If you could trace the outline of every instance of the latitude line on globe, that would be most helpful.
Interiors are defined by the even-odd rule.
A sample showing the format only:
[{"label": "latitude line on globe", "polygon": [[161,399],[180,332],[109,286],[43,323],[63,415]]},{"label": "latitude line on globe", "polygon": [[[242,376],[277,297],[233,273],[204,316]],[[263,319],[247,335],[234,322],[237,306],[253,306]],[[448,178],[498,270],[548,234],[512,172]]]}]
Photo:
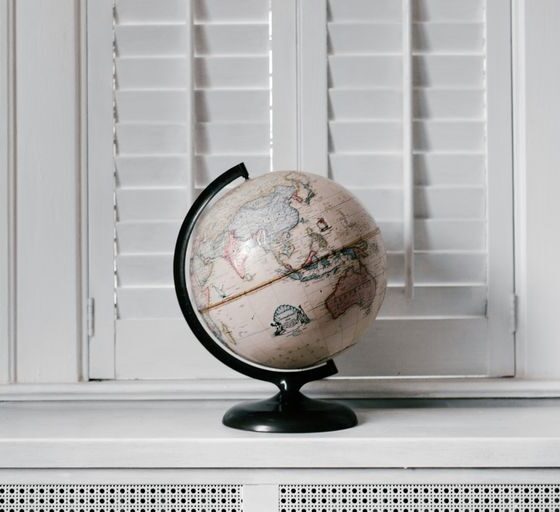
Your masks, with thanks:
[{"label": "latitude line on globe", "polygon": [[[252,288],[228,297],[218,302],[209,305],[198,310],[201,314],[255,292],[291,275],[305,269],[313,263],[307,263],[284,274],[275,277]],[[372,238],[381,232],[378,226],[376,229],[337,249],[333,249],[328,253],[320,257],[316,257],[318,261],[335,255],[340,252],[353,246],[360,242]]]}]

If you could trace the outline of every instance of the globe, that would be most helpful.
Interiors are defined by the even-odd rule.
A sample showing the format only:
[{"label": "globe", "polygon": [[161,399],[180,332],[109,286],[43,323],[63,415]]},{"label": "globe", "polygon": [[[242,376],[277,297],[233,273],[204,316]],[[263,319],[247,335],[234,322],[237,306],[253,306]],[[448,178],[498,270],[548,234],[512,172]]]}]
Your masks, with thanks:
[{"label": "globe", "polygon": [[203,212],[193,231],[189,270],[191,294],[201,319],[216,340],[235,355],[252,363],[274,369],[301,369],[318,365],[352,346],[376,317],[384,297],[386,286],[386,256],[380,230],[371,216],[355,197],[341,185],[315,174],[291,171],[275,171],[249,180],[225,193]]}]

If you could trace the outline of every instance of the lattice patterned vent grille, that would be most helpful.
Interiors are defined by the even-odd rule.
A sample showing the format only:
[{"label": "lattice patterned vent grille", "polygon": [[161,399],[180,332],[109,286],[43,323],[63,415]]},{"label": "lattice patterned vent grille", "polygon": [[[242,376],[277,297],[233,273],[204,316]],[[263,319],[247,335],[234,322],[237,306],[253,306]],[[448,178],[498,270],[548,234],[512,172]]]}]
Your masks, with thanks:
[{"label": "lattice patterned vent grille", "polygon": [[238,485],[0,485],[0,512],[242,512],[242,486]]},{"label": "lattice patterned vent grille", "polygon": [[473,484],[457,485],[369,485],[290,485],[280,486],[278,511],[283,512],[560,512],[560,485],[531,484],[527,485],[477,485]]}]

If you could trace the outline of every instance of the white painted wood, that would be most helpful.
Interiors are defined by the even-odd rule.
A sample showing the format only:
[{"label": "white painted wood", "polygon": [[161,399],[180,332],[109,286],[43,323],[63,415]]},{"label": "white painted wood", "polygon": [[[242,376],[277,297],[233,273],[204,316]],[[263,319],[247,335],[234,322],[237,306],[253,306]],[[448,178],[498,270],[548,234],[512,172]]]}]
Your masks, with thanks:
[{"label": "white painted wood", "polygon": [[[155,57],[147,58],[140,57],[136,58],[117,58],[115,64],[115,71],[120,89],[171,89],[184,88],[184,82],[187,64],[186,59],[182,57],[154,58]],[[243,72],[249,72],[246,65]]]},{"label": "white painted wood", "polygon": [[[224,0],[206,0],[202,2],[189,2],[186,9],[179,10],[176,4],[166,5],[170,12],[162,17],[139,5],[137,15],[130,4],[124,2],[124,22],[119,18],[121,3],[116,4],[117,79],[115,95],[116,111],[116,256],[116,343],[115,354],[117,378],[129,378],[188,377],[188,372],[215,377],[228,375],[192,338],[186,324],[169,324],[153,319],[180,314],[170,286],[172,282],[171,259],[179,224],[199,189],[224,170],[244,160],[253,176],[270,169],[269,13],[256,3],[248,4],[234,12]],[[142,237],[146,231],[153,233],[133,249],[127,244],[128,228]],[[152,81],[151,73],[158,69],[167,70],[160,82]],[[130,74],[118,75],[123,63],[132,65]],[[156,229],[163,223],[167,228],[160,237]],[[172,355],[172,359],[160,356],[162,352]],[[151,280],[153,285],[138,285]]]},{"label": "white painted wood", "polygon": [[[526,134],[527,119],[526,110],[526,60],[527,52],[526,29],[526,3],[522,1],[513,1],[512,9],[512,93],[514,180],[514,220],[515,254],[516,330],[515,339],[515,354],[516,378],[526,378],[527,374],[526,360],[531,346],[528,342],[527,335],[528,318],[526,297],[528,288],[527,277],[528,273],[527,260],[528,249],[527,244],[527,195]],[[537,48],[533,46],[533,52]]]},{"label": "white painted wood", "polygon": [[77,130],[78,134],[79,167],[78,186],[78,216],[79,220],[78,235],[79,254],[78,259],[78,296],[76,301],[80,309],[79,314],[79,328],[77,336],[78,350],[78,379],[82,381],[89,381],[89,337],[94,333],[94,300],[89,297],[89,242],[87,238],[88,228],[89,205],[88,168],[89,157],[88,152],[88,138],[89,134],[88,117],[88,62],[87,52],[88,48],[87,21],[87,0],[77,0],[76,30],[78,69],[78,105],[79,118]]},{"label": "white painted wood", "polygon": [[361,152],[367,147],[370,151],[389,152],[400,152],[402,149],[402,135],[401,122],[397,121],[392,121],[362,120],[355,122],[331,120],[329,124],[329,128],[331,139],[331,152],[336,153]]},{"label": "white painted wood", "polygon": [[329,177],[328,150],[328,88],[327,67],[328,63],[327,54],[327,0],[310,0],[306,2],[298,2],[297,42],[298,46],[298,98],[299,150],[300,158],[299,169]]},{"label": "white painted wood", "polygon": [[[194,73],[195,51],[194,3],[192,0],[187,0],[187,4],[185,10],[185,19],[182,28],[184,36],[184,48],[180,48],[180,52],[186,59],[187,63],[185,81],[185,89],[183,93],[185,101],[184,110],[182,113],[185,124],[186,158],[186,165],[182,172],[186,175],[187,187],[187,194],[183,201],[190,206],[195,198],[195,156],[196,137],[197,135],[196,128],[195,77]],[[180,112],[181,100],[175,106]]]},{"label": "white painted wood", "polygon": [[403,237],[404,263],[403,267],[404,275],[404,291],[406,298],[412,299],[414,295],[415,273],[415,236],[414,232],[415,224],[414,214],[415,180],[413,163],[413,152],[414,148],[413,139],[413,108],[412,51],[413,43],[412,39],[413,21],[412,5],[409,0],[402,0],[402,42],[401,46],[403,71],[402,92],[402,151],[403,173]]},{"label": "white painted wood", "polygon": [[15,135],[14,96],[15,92],[14,57],[15,50],[14,17],[14,3],[10,0],[1,0],[0,5],[0,32],[3,36],[0,41],[0,168],[0,295],[0,382],[5,383],[13,382],[15,378],[16,363],[15,356],[15,281],[14,277],[15,225],[15,161]]},{"label": "white painted wood", "polygon": [[[399,87],[402,80],[402,72],[401,59],[399,55],[329,55],[330,87],[351,88]],[[360,69],[359,73],[355,72]]]},{"label": "white painted wood", "polygon": [[[59,384],[12,384],[0,385],[0,394],[4,402],[57,401],[168,400],[205,400],[228,399],[235,400],[268,398],[273,391],[268,383],[242,378],[206,378],[187,380],[143,380],[99,381]],[[353,378],[335,377],[309,384],[304,391],[311,396],[321,398],[359,398],[363,399],[408,398],[521,398],[560,398],[560,382],[556,380],[504,379],[473,377],[423,378]]]},{"label": "white painted wood", "polygon": [[276,469],[261,468],[241,469],[127,469],[92,469],[82,468],[69,470],[57,469],[0,469],[0,476],[5,484],[82,484],[86,482],[90,484],[155,484],[163,483],[172,485],[191,484],[226,484],[265,485],[272,482],[278,485],[299,483],[308,484],[451,484],[549,484],[559,481],[560,470],[556,469],[531,467],[526,469],[493,468],[458,469],[454,468],[436,469],[354,469],[350,468]]},{"label": "white painted wood", "polygon": [[420,3],[417,16],[419,20],[426,21],[478,21],[484,17],[485,0],[474,0],[467,2],[460,0],[424,0]]},{"label": "white painted wood", "polygon": [[[380,321],[367,336],[377,343],[364,343],[339,361],[346,375],[438,375],[487,375],[490,355],[486,309],[486,138],[483,30],[485,25],[484,6],[479,0],[468,8],[426,0],[420,3],[408,31],[402,31],[402,6],[354,2],[351,7],[324,1],[271,3],[271,43],[268,38],[269,11],[251,2],[235,13],[225,0],[208,0],[208,5],[194,7],[191,38],[183,26],[191,11],[167,1],[160,16],[140,5],[136,14],[128,1],[117,4],[117,150],[117,332],[124,336],[115,356],[123,365],[118,374],[122,379],[206,376],[219,377],[221,369],[208,358],[188,357],[199,349],[180,318],[170,273],[174,235],[193,195],[223,169],[248,156],[249,170],[254,163],[259,174],[269,169],[270,133],[269,116],[270,86],[272,82],[274,167],[298,168],[316,160],[317,170],[346,184],[374,214],[383,227],[389,252],[389,288]],[[419,300],[409,304],[400,296],[406,284],[404,258],[415,254]],[[416,149],[409,162],[407,196],[402,186],[403,147],[411,154],[412,142]],[[392,41],[406,39],[413,62],[403,68],[403,57]],[[167,355],[152,364],[163,332]],[[403,82],[409,83],[408,109],[403,109]],[[404,125],[412,127],[409,142],[402,146]],[[272,45],[272,72],[269,68],[268,44]],[[387,37],[369,29],[380,27]],[[405,217],[403,201],[410,206]],[[412,320],[407,327],[399,318]]]},{"label": "white painted wood", "polygon": [[553,468],[559,466],[560,442],[557,425],[560,412],[558,400],[532,400],[420,401],[416,403],[392,401],[366,401],[353,404],[360,420],[359,425],[351,430],[312,434],[274,434],[262,435],[229,429],[221,424],[221,416],[234,401],[192,402],[89,402],[4,404],[0,412],[0,467],[5,468],[275,468],[528,468]]},{"label": "white painted wood", "polygon": [[10,270],[10,236],[9,236],[11,196],[9,185],[9,160],[8,153],[10,145],[8,116],[10,101],[8,90],[10,81],[9,64],[9,40],[8,33],[9,21],[8,0],[1,0],[0,5],[0,33],[7,35],[0,40],[0,117],[1,121],[0,126],[0,191],[1,195],[0,220],[0,382],[5,383],[10,381],[10,317],[10,296],[9,292]]},{"label": "white painted wood", "polygon": [[356,0],[349,2],[346,0],[329,0],[329,8],[332,19],[337,19],[341,21],[385,22],[399,22],[401,14],[400,3],[396,2],[361,0]]},{"label": "white painted wood", "polygon": [[425,87],[442,87],[478,88],[483,81],[484,77],[484,57],[480,55],[471,55],[467,54],[461,55],[431,54],[416,55],[413,60],[413,64],[415,85]]},{"label": "white painted wood", "polygon": [[115,376],[114,360],[115,338],[114,273],[114,241],[112,235],[115,223],[114,204],[114,193],[115,183],[113,155],[113,2],[109,0],[101,0],[87,3],[87,24],[88,107],[88,225],[89,273],[88,294],[94,301],[93,335],[89,341],[89,377],[96,379],[111,379]]},{"label": "white painted wood", "polygon": [[[241,88],[258,89],[268,87],[269,79],[269,58],[265,47],[262,55],[235,56],[206,56],[197,58],[195,62],[195,67],[198,87],[233,88]],[[231,72],[232,68],[236,70],[236,74]]]},{"label": "white painted wood", "polygon": [[464,23],[458,22],[451,24],[443,22],[418,22],[415,26],[415,50],[419,52],[428,51],[439,52],[443,53],[448,52],[482,53],[484,50],[484,24],[480,22],[474,22]]},{"label": "white painted wood", "polygon": [[[402,110],[401,97],[400,91],[388,88],[364,89],[343,89],[330,88],[329,93],[330,106],[333,118],[339,120],[347,120],[364,118],[373,119],[386,119],[394,121],[400,120]],[[338,24],[332,26],[331,30],[338,26]]]},{"label": "white painted wood", "polygon": [[294,0],[271,0],[271,17],[272,101],[273,108],[272,113],[272,170],[294,170],[300,168],[299,152],[300,127],[298,121],[298,63],[297,18],[298,3]]},{"label": "white painted wood", "polygon": [[156,25],[146,24],[122,25],[118,24],[115,28],[116,49],[120,57],[135,57],[158,56],[164,55],[171,56],[184,57],[184,48],[186,44],[187,33],[184,29],[184,24],[180,22],[169,23]]},{"label": "white painted wood", "polygon": [[25,0],[16,2],[16,27],[17,142],[16,149],[17,175],[16,210],[17,222],[17,377],[19,382],[73,382],[79,378],[81,366],[80,353],[82,322],[80,218],[81,212],[80,200],[82,159],[80,143],[80,89],[80,12],[77,3],[71,0],[36,2]]},{"label": "white painted wood", "polygon": [[197,22],[232,23],[248,23],[261,22],[268,17],[269,4],[260,0],[245,0],[239,3],[226,0],[205,0],[202,2],[195,2],[195,19]]},{"label": "white painted wood", "polygon": [[511,256],[513,252],[513,181],[512,170],[513,166],[511,92],[511,21],[510,2],[506,0],[486,2],[486,44],[487,62],[486,71],[487,93],[487,125],[486,136],[488,203],[487,208],[488,228],[488,309],[487,307],[489,347],[489,375],[515,375],[514,355],[513,316],[511,297],[514,293],[514,262]]},{"label": "white painted wood", "polygon": [[[152,318],[153,312],[148,310],[144,313],[137,308],[136,318],[129,318],[129,311],[119,309],[121,319],[117,320],[116,327],[117,342],[115,355],[117,379],[162,379],[187,379],[240,378],[241,376],[223,365],[207,352],[194,336],[182,318]],[[149,303],[153,304],[157,295],[150,294]],[[124,302],[119,298],[119,303]],[[179,307],[175,305],[173,310]]]},{"label": "white painted wood", "polygon": [[353,22],[345,21],[334,23],[329,27],[329,40],[332,52],[338,54],[349,54],[364,53],[364,48],[369,48],[374,52],[384,53],[388,52],[399,53],[401,50],[402,24],[395,22],[369,22],[361,20],[356,20]]},{"label": "white painted wood", "polygon": [[250,484],[243,487],[243,508],[244,512],[260,512],[263,510],[273,510],[278,507],[279,489],[277,484]]},{"label": "white painted wood", "polygon": [[560,36],[553,21],[560,15],[560,4],[548,0],[541,2],[515,2],[517,16],[515,25],[518,42],[515,62],[516,90],[515,100],[516,108],[516,202],[518,206],[516,238],[518,255],[516,281],[519,297],[519,325],[517,369],[519,376],[556,379],[560,374],[559,360],[560,350],[558,342],[557,309],[553,298],[556,285],[560,280],[559,270],[553,255],[558,251],[558,241],[554,234],[554,226],[559,214],[556,193],[560,184],[557,170],[559,163],[557,147],[557,135],[559,128],[560,104],[556,95],[560,81],[560,67],[557,60],[549,58],[545,49],[555,47],[559,42]]},{"label": "white painted wood", "polygon": [[[486,177],[485,46],[485,31],[492,32],[494,39],[489,47],[493,59],[502,52],[507,62],[508,50],[502,46],[507,37],[499,21],[494,35],[497,14],[492,15],[486,28],[485,3],[479,0],[466,8],[455,2],[447,4],[428,0],[415,3],[414,18],[405,23],[407,2],[400,2],[389,11],[384,3],[351,2],[343,7],[336,0],[329,3],[329,36],[331,168],[335,177],[350,188],[380,222],[388,240],[389,288],[380,318],[425,316],[433,321],[433,336],[440,338],[447,330],[438,331],[438,319],[455,314],[461,317],[460,308],[468,316],[486,316],[486,275],[487,271],[485,229],[487,206]],[[427,226],[445,225],[460,219],[476,229],[467,234],[464,243],[474,248],[452,254],[438,251],[431,238],[426,231]],[[422,285],[447,282],[447,289],[421,285],[418,298],[409,305],[396,295],[407,283],[405,262],[413,253],[417,261],[417,282]],[[391,351],[383,341],[375,336],[376,348],[370,355],[361,345],[348,355],[348,365],[365,366],[374,358],[383,358]],[[494,244],[491,270],[507,275],[508,265],[499,267],[497,259],[513,261],[512,236],[507,229],[502,233],[508,242]],[[471,334],[464,330],[465,341],[481,336],[490,345],[483,359],[494,358],[501,349],[490,348],[494,338],[473,318]],[[497,182],[511,180],[511,162],[492,156],[492,170]],[[384,47],[373,37],[365,36],[372,23],[381,20],[385,25],[388,46]],[[512,205],[498,195],[489,197],[495,215],[511,217]],[[498,311],[496,322],[510,347],[507,358],[511,358],[513,341],[509,323],[503,323]],[[500,105],[507,103],[506,94],[492,113],[494,123],[509,123],[510,119]],[[511,291],[498,286],[497,275],[493,282],[503,303],[510,303]],[[501,24],[507,24],[507,8],[499,4],[492,8],[501,13]],[[460,233],[461,225],[449,226],[449,244]],[[417,358],[419,343],[401,352]],[[491,82],[492,96],[508,85]],[[473,289],[454,287],[466,276]],[[444,270],[447,264],[458,271],[453,277]],[[407,119],[412,128],[412,140],[407,142]],[[467,344],[453,356],[460,360]],[[408,187],[402,185],[403,168],[411,170],[404,173]],[[418,225],[422,230],[417,237],[411,232]],[[346,169],[353,165],[357,167],[355,176]],[[391,43],[391,37],[399,37],[399,44]],[[414,86],[406,96],[406,84]],[[402,29],[393,34],[394,23]],[[509,80],[506,69],[500,78]],[[413,250],[418,237],[421,247]],[[429,276],[425,273],[430,267],[434,272]],[[347,44],[340,43],[345,33]]]},{"label": "white painted wood", "polygon": [[159,0],[155,3],[151,1],[123,0],[119,0],[118,9],[118,19],[120,24],[148,23],[152,22],[168,23],[176,21],[179,18],[184,18],[186,14],[186,10],[188,3],[182,0]]}]

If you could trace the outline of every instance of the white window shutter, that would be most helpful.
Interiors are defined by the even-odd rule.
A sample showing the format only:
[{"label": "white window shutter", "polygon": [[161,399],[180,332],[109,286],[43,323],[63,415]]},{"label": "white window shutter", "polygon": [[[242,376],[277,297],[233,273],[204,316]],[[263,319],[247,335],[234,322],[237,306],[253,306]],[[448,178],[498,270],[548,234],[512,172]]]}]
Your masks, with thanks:
[{"label": "white window shutter", "polygon": [[[222,171],[243,160],[253,176],[274,169],[297,168],[329,176],[352,190],[380,223],[388,251],[389,289],[379,318],[363,341],[336,361],[344,376],[452,375],[508,375],[512,372],[513,336],[509,315],[513,282],[511,141],[509,45],[509,0],[410,0],[410,55],[406,47],[406,0],[242,0],[147,1],[117,0],[115,21],[116,255],[116,378],[206,378],[235,375],[215,361],[195,342],[179,312],[172,283],[172,255],[176,234],[191,198]],[[413,236],[413,297],[405,294],[405,226]],[[412,184],[403,170],[407,123],[411,134]],[[410,58],[412,82],[406,83],[406,58]],[[408,90],[412,107],[409,117],[403,108]],[[407,205],[414,218],[406,225]]]},{"label": "white window shutter", "polygon": [[135,378],[215,377],[224,375],[224,370],[193,338],[178,309],[172,281],[172,254],[178,229],[193,196],[222,171],[243,160],[255,175],[270,170],[269,59],[269,11],[267,2],[252,0],[234,3],[222,0],[137,2],[129,0],[117,0],[116,5],[116,230],[116,309],[116,378]]}]

